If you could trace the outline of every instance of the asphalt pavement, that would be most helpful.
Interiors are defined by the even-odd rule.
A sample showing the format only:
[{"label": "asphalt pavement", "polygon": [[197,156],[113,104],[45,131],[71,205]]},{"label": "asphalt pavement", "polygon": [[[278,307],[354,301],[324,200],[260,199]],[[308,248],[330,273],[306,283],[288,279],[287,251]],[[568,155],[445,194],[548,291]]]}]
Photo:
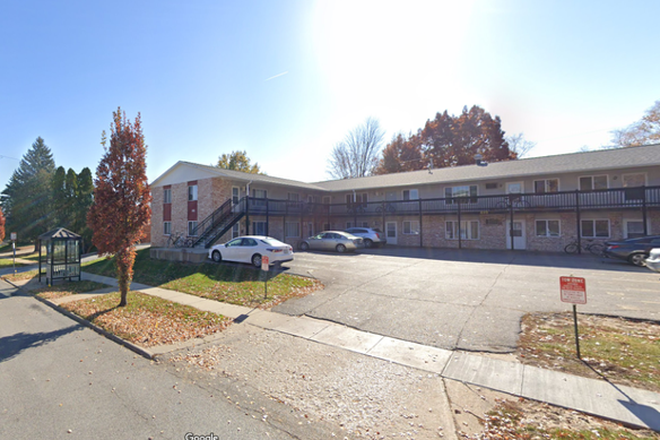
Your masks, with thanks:
[{"label": "asphalt pavement", "polygon": [[404,248],[391,249],[385,248],[344,255],[325,253],[297,252],[288,272],[318,278],[325,284],[325,289],[302,298],[293,299],[274,308],[276,312],[297,316],[302,315],[339,323],[361,330],[449,350],[461,349],[471,351],[508,352],[515,350],[522,316],[529,312],[558,312],[571,310],[571,305],[560,301],[559,277],[572,275],[586,278],[588,304],[578,307],[579,313],[593,313],[660,321],[660,279],[656,273],[624,263],[587,256],[527,252]]},{"label": "asphalt pavement", "polygon": [[[330,438],[330,428],[321,424],[299,425],[290,408],[252,391],[239,381],[194,382],[167,365],[152,362],[78,324],[31,297],[22,295],[0,279],[0,439],[48,438],[53,439],[138,439],[183,439],[185,434],[206,435],[213,433],[224,439],[258,439]],[[249,402],[242,398],[246,392],[250,393]]]}]

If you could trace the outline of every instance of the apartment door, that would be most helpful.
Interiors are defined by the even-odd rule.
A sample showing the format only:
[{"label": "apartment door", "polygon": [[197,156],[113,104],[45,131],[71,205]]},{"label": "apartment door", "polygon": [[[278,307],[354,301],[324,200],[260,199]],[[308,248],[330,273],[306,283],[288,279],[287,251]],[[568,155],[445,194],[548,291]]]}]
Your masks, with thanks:
[{"label": "apartment door", "polygon": [[506,242],[507,249],[512,249],[511,244],[511,235],[513,235],[513,249],[518,250],[522,250],[526,249],[525,222],[524,220],[513,220],[513,228],[511,228],[511,220],[507,221]]},{"label": "apartment door", "polygon": [[386,222],[386,233],[387,243],[390,244],[396,245],[397,243],[397,223],[395,222]]}]

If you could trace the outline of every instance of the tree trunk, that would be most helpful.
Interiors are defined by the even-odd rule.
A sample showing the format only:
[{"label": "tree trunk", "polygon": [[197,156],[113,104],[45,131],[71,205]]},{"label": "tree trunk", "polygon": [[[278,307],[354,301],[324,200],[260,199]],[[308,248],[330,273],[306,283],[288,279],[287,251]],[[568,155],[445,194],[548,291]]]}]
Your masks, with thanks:
[{"label": "tree trunk", "polygon": [[121,296],[119,307],[127,306],[127,296],[133,276],[133,267],[136,255],[135,249],[131,246],[123,249],[115,255],[118,280],[118,283]]}]

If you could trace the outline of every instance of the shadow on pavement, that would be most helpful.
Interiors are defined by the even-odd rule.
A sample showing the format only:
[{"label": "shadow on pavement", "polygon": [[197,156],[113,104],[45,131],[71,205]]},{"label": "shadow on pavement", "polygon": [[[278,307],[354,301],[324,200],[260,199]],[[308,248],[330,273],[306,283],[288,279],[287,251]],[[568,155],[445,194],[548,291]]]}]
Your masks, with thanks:
[{"label": "shadow on pavement", "polygon": [[83,329],[83,327],[77,324],[62,329],[50,332],[28,333],[22,332],[0,338],[0,363],[12,359],[27,349],[44,345],[57,339],[63,336]]}]

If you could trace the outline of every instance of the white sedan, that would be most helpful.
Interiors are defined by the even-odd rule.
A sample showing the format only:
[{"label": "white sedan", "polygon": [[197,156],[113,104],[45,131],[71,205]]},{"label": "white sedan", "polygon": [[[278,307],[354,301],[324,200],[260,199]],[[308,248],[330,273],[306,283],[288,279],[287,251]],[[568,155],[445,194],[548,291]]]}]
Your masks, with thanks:
[{"label": "white sedan", "polygon": [[269,265],[293,260],[293,247],[272,237],[264,236],[242,236],[233,239],[226,243],[213,246],[209,251],[208,255],[214,262],[228,261],[250,263],[256,267],[261,267],[262,263],[262,257],[268,256],[269,260]]}]

